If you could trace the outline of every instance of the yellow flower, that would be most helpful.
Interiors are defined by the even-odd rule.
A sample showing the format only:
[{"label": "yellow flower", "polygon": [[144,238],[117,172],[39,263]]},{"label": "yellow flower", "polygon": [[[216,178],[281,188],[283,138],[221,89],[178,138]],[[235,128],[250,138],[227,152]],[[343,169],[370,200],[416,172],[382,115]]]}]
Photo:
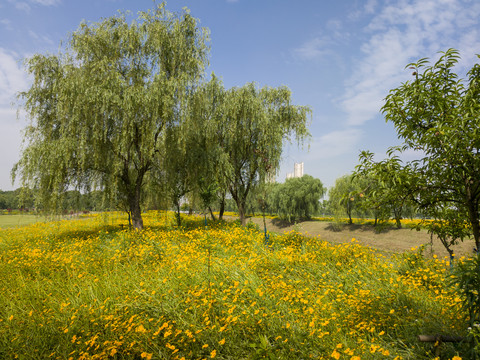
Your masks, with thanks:
[{"label": "yellow flower", "polygon": [[143,352],[141,353],[141,357],[146,359],[149,360],[151,359],[153,355],[149,353]]},{"label": "yellow flower", "polygon": [[218,342],[220,345],[224,345],[225,341],[225,338],[224,338]]},{"label": "yellow flower", "polygon": [[216,350],[213,350],[210,355],[211,358],[215,358],[216,356]]},{"label": "yellow flower", "polygon": [[462,358],[458,356],[454,356],[451,360],[462,360]]},{"label": "yellow flower", "polygon": [[335,350],[334,350],[331,355],[331,357],[332,357],[337,360],[340,358],[341,354]]}]

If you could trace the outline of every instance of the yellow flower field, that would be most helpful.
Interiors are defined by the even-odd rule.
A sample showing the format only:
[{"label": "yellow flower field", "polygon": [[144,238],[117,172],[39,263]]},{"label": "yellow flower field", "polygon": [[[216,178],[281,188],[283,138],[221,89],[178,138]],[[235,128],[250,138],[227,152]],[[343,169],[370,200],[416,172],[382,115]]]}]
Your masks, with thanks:
[{"label": "yellow flower field", "polygon": [[[201,218],[184,216],[184,228],[176,228],[170,213],[150,212],[144,215],[145,230],[137,232],[126,229],[127,218],[117,213],[101,214],[83,219],[44,223],[0,231],[0,358],[43,359],[398,359],[434,359],[433,344],[418,343],[418,334],[447,334],[464,335],[465,328],[459,300],[445,284],[449,268],[441,259],[427,260],[415,252],[387,258],[369,248],[362,247],[353,240],[347,244],[333,245],[319,238],[308,238],[294,232],[279,236],[271,235],[269,244],[265,244],[263,233],[229,224],[210,224],[206,231]],[[443,344],[441,349],[445,358],[462,358],[462,345]]]}]

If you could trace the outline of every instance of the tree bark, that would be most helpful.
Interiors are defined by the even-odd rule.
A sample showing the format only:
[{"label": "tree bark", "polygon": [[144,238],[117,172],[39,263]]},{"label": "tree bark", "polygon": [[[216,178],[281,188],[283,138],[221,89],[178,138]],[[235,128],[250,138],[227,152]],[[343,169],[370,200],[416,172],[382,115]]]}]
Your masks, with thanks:
[{"label": "tree bark", "polygon": [[141,211],[140,203],[141,199],[141,191],[143,182],[143,178],[146,170],[139,171],[134,183],[132,180],[131,182],[128,172],[128,166],[129,165],[125,164],[124,171],[122,178],[127,194],[128,203],[132,221],[133,228],[136,230],[142,230],[144,227]]},{"label": "tree bark", "polygon": [[175,205],[176,209],[176,214],[177,226],[180,227],[181,225],[181,221],[180,204],[178,200]]},{"label": "tree bark", "polygon": [[242,226],[246,226],[246,224],[245,203],[244,203],[240,201],[240,202],[237,203],[238,210],[239,214],[239,218]]},{"label": "tree bark", "polygon": [[130,212],[132,216],[132,224],[134,229],[137,230],[142,230],[144,226],[143,224],[143,220],[141,215],[140,200],[140,191],[135,191],[135,193],[131,198],[129,204],[130,202]]},{"label": "tree bark", "polygon": [[219,217],[220,222],[222,219],[223,221],[223,217],[225,210],[225,196],[223,196],[220,202]]},{"label": "tree bark", "polygon": [[214,214],[210,206],[209,205],[208,209],[210,213],[211,217],[213,221],[216,221],[215,215]]},{"label": "tree bark", "polygon": [[475,248],[478,255],[480,244],[480,227],[478,209],[474,201],[470,200],[468,203],[468,205],[469,219],[472,227],[472,231],[475,243]]}]

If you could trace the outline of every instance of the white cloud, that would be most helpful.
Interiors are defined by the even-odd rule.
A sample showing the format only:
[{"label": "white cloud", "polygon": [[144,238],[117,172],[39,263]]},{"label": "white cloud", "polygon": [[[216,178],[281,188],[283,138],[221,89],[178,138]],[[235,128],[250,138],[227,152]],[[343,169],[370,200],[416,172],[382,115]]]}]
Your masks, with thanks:
[{"label": "white cloud", "polygon": [[341,101],[341,105],[347,114],[348,124],[353,125],[360,125],[371,119],[375,118],[389,90],[400,85],[402,81],[408,80],[410,74],[403,70],[406,64],[424,57],[436,57],[437,52],[451,47],[458,48],[462,51],[479,52],[480,47],[474,48],[480,44],[477,31],[474,27],[480,12],[480,5],[460,0],[400,0],[385,6],[373,18],[365,29],[368,39],[361,47],[362,56],[355,63],[352,77],[345,83],[347,90],[344,97]]},{"label": "white cloud", "polygon": [[49,46],[53,46],[54,44],[54,43],[50,38],[46,36],[40,35],[31,30],[29,30],[28,33],[29,36],[37,42],[42,41],[49,45]]},{"label": "white cloud", "polygon": [[32,4],[33,3],[39,4],[45,6],[50,6],[57,5],[61,3],[61,0],[31,0]]},{"label": "white cloud", "polygon": [[322,57],[330,52],[328,48],[330,41],[327,37],[318,37],[310,40],[301,45],[300,47],[294,50],[294,53],[301,58],[308,60],[313,60],[311,59]]},{"label": "white cloud", "polygon": [[15,2],[15,7],[19,10],[23,11],[27,11],[27,12],[31,10],[31,7],[25,2]]},{"label": "white cloud", "polygon": [[334,131],[313,139],[310,148],[310,153],[313,158],[320,159],[330,158],[343,155],[356,150],[359,142],[363,135],[363,131],[357,128],[352,127],[348,129]]},{"label": "white cloud", "polygon": [[0,106],[0,122],[2,131],[0,133],[0,152],[2,155],[0,158],[0,190],[11,190],[18,186],[18,183],[13,186],[11,182],[10,171],[15,163],[19,160],[22,141],[22,129],[28,124],[24,121],[18,121],[17,118],[16,110],[10,107],[6,107]]},{"label": "white cloud", "polygon": [[52,6],[60,4],[63,0],[29,0],[29,2],[24,1],[12,0],[8,0],[9,2],[14,4],[16,8],[17,9],[23,11],[27,11],[27,12],[31,10],[31,6],[28,3],[33,4],[45,6]]},{"label": "white cloud", "polygon": [[12,24],[11,20],[7,19],[0,19],[0,25],[4,26],[7,30],[11,30],[13,29],[11,25]]},{"label": "white cloud", "polygon": [[18,58],[17,54],[8,52],[0,47],[0,107],[10,106],[10,103],[15,100],[15,94],[20,91],[26,88],[27,84],[27,80],[26,75],[16,58]]},{"label": "white cloud", "polygon": [[365,5],[364,8],[365,13],[368,14],[372,14],[374,13],[377,6],[377,0],[368,0]]}]

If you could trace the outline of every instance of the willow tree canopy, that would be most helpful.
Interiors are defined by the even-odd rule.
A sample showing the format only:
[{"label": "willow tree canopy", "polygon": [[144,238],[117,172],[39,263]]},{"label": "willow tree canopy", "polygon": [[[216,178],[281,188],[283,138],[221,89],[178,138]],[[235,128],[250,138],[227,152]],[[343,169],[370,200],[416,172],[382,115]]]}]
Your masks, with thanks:
[{"label": "willow tree canopy", "polygon": [[25,145],[21,159],[13,168],[13,177],[20,175],[23,185],[35,188],[44,208],[55,209],[63,192],[69,187],[83,188],[100,187],[111,197],[116,197],[132,215],[135,228],[143,228],[140,207],[141,194],[151,169],[161,163],[165,127],[179,119],[184,111],[187,96],[202,77],[207,63],[208,45],[208,32],[198,27],[196,19],[185,10],[180,14],[172,14],[161,4],[151,11],[141,12],[135,21],[128,23],[126,15],[121,13],[96,23],[84,23],[70,36],[67,47],[58,55],[35,55],[26,61],[26,66],[33,79],[30,89],[20,95],[31,121],[25,132]]}]

